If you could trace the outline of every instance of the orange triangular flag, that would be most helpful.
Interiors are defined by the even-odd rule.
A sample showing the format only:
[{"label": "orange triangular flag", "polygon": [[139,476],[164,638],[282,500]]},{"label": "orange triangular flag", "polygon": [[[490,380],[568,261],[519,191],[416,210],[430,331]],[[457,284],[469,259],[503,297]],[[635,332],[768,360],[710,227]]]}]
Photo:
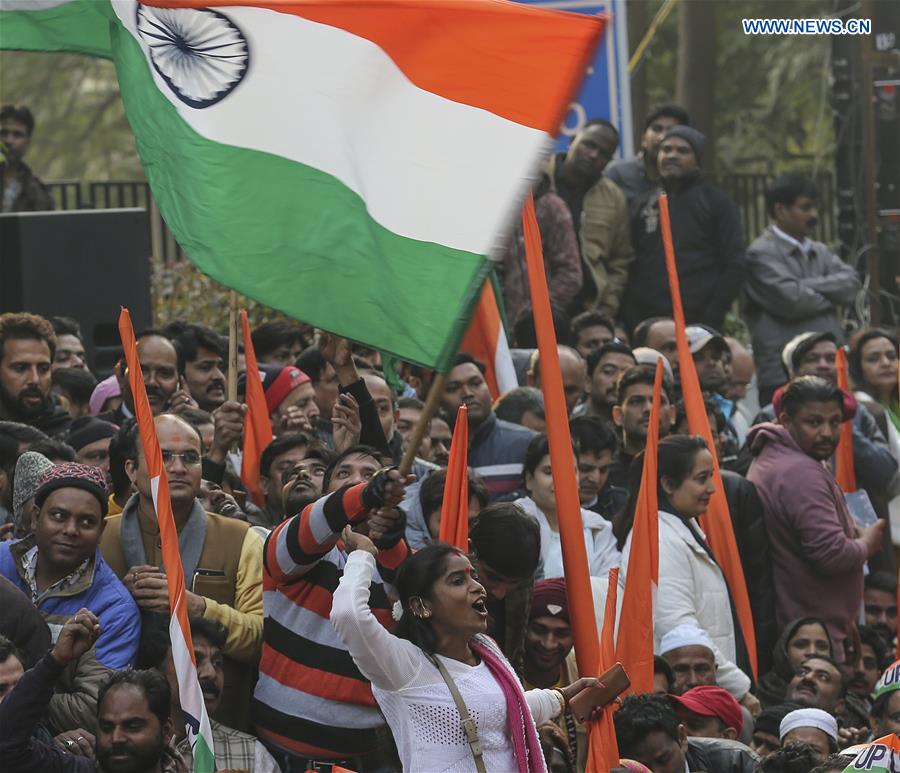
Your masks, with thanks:
[{"label": "orange triangular flag", "polygon": [[452,438],[442,503],[439,536],[439,541],[454,545],[464,552],[468,552],[468,511],[469,507],[467,455],[468,447],[468,430],[467,407],[464,403],[459,406]]},{"label": "orange triangular flag", "polygon": [[544,395],[551,466],[558,516],[564,571],[578,668],[581,675],[592,676],[600,661],[599,644],[590,580],[573,451],[561,374],[556,336],[554,329],[542,251],[541,237],[535,213],[533,197],[529,194],[525,200],[522,214],[527,270],[540,358],[541,385]]},{"label": "orange triangular flag", "polygon": [[240,476],[253,502],[259,507],[265,507],[265,500],[259,485],[261,455],[273,439],[272,429],[259,370],[252,342],[247,313],[241,309],[240,314],[246,366],[246,390],[245,401],[247,408],[245,419],[243,441],[243,450]]},{"label": "orange triangular flag", "polygon": [[658,461],[659,419],[663,372],[662,360],[658,359],[656,368],[653,398],[643,462],[642,478],[635,510],[623,600],[616,649],[617,658],[625,667],[631,681],[631,691],[635,693],[653,693],[654,639],[653,628],[656,597],[659,579],[658,487]]},{"label": "orange triangular flag", "polygon": [[[842,490],[847,493],[857,491],[857,485],[853,452],[852,429],[852,421],[844,421],[841,426],[840,436],[835,456],[835,477]],[[846,355],[843,347],[839,347],[837,351],[836,363],[837,367],[837,381],[839,388],[849,393]]]},{"label": "orange triangular flag", "polygon": [[[590,724],[589,733],[589,746],[586,770],[590,773],[603,773],[619,765],[619,753],[613,718],[614,706],[609,706],[603,712],[599,720]],[[603,673],[616,664],[615,649],[615,636],[619,567],[610,568],[608,588],[601,638],[601,661],[599,673]]]},{"label": "orange triangular flag", "polygon": [[688,342],[672,237],[667,195],[662,193],[659,198],[660,223],[673,308],[682,392],[690,432],[703,437],[713,456],[715,491],[712,495],[708,512],[699,519],[710,547],[723,573],[730,591],[746,646],[754,680],[757,680],[757,648],[751,608],[742,566],[734,534],[728,506],[708,419],[696,370]]}]

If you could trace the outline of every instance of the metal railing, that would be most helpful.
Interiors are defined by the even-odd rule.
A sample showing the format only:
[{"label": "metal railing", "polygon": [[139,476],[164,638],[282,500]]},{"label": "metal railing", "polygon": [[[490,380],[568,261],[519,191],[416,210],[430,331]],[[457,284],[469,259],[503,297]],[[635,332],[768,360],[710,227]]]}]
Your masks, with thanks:
[{"label": "metal railing", "polygon": [[[152,203],[149,185],[146,181],[104,181],[82,182],[71,179],[46,183],[59,209],[140,207],[149,209],[153,244],[164,262],[181,259],[183,252]],[[745,237],[748,243],[758,236],[768,224],[763,192],[776,175],[763,173],[729,173],[717,177],[715,181],[737,204],[741,212]],[[818,207],[820,222],[816,237],[836,250],[839,240],[837,224],[834,175],[829,172],[819,172],[815,178],[819,191]]]}]

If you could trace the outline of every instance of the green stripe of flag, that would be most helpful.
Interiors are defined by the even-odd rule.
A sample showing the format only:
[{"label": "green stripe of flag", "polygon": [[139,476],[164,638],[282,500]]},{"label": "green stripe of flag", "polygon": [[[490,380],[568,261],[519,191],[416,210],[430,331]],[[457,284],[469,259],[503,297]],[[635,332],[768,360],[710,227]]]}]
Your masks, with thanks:
[{"label": "green stripe of flag", "polygon": [[4,11],[0,15],[0,48],[8,50],[19,50],[81,53],[111,59],[109,22],[110,5],[104,0],[74,0],[66,4],[42,10]]}]

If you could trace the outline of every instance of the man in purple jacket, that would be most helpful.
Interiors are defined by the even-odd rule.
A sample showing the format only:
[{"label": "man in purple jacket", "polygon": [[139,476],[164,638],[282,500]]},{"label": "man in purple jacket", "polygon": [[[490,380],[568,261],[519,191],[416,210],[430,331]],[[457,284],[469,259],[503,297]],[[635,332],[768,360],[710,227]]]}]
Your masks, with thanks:
[{"label": "man in purple jacket", "polygon": [[845,645],[861,607],[863,592],[863,564],[880,550],[884,520],[864,529],[855,528],[841,491],[825,461],[836,451],[841,423],[852,417],[845,414],[843,394],[837,387],[815,376],[795,378],[785,389],[775,409],[779,424],[764,423],[752,428],[747,439],[754,457],[747,478],[755,485],[764,507],[764,516],[770,540],[776,596],[776,614],[779,627],[798,617],[815,616],[825,621],[833,641],[837,662],[843,662]]}]

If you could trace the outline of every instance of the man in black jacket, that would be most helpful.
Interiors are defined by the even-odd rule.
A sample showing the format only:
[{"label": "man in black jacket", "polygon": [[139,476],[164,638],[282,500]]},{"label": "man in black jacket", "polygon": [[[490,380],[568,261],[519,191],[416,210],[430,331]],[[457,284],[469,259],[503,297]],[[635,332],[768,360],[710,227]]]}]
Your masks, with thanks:
[{"label": "man in black jacket", "polygon": [[702,180],[700,174],[705,137],[692,127],[679,125],[670,129],[661,143],[657,161],[662,185],[632,201],[632,238],[636,251],[622,305],[627,326],[631,329],[646,317],[671,316],[672,308],[659,219],[659,194],[664,191],[668,194],[674,246],[686,321],[721,329],[726,313],[739,292],[744,261],[745,247],[739,211],[733,201],[720,189]]},{"label": "man in black jacket", "polygon": [[710,771],[736,773],[755,773],[760,758],[747,747],[735,741],[688,737],[684,726],[678,722],[674,709],[666,696],[654,694],[640,694],[626,697],[614,717],[617,740],[621,756],[644,764],[656,773],[683,773],[687,771]]}]

